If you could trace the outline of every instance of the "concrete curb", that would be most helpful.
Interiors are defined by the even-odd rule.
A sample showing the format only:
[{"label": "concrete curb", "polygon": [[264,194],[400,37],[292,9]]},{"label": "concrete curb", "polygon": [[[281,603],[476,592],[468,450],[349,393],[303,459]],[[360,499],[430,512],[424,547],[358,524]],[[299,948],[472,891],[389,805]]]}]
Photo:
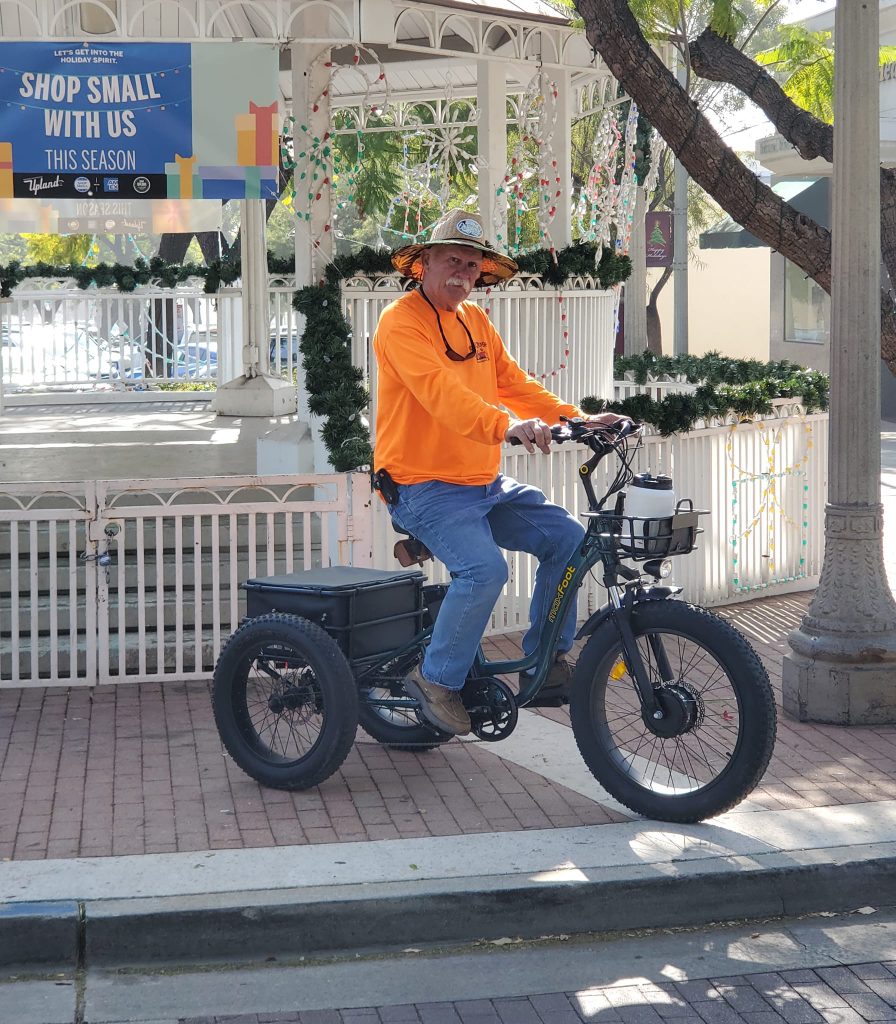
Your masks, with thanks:
[{"label": "concrete curb", "polygon": [[334,886],[310,890],[272,890],[209,896],[160,897],[48,905],[10,904],[0,914],[0,964],[6,969],[41,966],[120,966],[162,962],[197,963],[222,959],[262,961],[267,957],[286,958],[437,942],[459,943],[504,937],[534,938],[551,934],[585,932],[607,933],[631,929],[704,925],[722,921],[848,911],[866,904],[875,906],[896,903],[896,856],[878,856],[879,848],[868,847],[863,854],[847,849],[821,863],[795,864],[793,857],[740,858],[676,864],[666,877],[647,867],[640,871],[602,872],[602,877],[581,881],[538,882],[530,877],[503,876],[432,882]]},{"label": "concrete curb", "polygon": [[80,951],[84,934],[82,906],[73,901],[20,903],[0,905],[0,966],[46,966],[53,965],[76,966],[81,957]]}]

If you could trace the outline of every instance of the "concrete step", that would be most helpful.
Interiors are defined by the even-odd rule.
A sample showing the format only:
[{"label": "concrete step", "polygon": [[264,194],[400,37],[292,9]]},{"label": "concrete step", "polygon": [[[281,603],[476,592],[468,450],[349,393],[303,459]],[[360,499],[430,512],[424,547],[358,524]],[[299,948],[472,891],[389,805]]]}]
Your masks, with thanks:
[{"label": "concrete step", "polygon": [[[149,631],[141,642],[139,634],[112,632],[109,637],[108,654],[100,667],[102,677],[123,677],[141,673],[140,653],[142,648],[145,655],[145,672],[153,673],[164,671],[172,676],[179,668],[185,672],[204,671],[211,675],[215,662],[214,634],[210,628],[203,628],[200,633],[198,659],[195,629],[185,630],[179,645],[174,629],[165,629],[161,634]],[[14,651],[8,640],[0,641],[0,681],[8,683],[14,679],[30,682],[55,678],[81,680],[92,684],[95,680],[87,678],[88,650],[85,633],[81,631],[73,638],[67,633],[56,638],[21,636]],[[222,641],[233,631],[228,627],[221,630]],[[95,652],[97,647],[95,637],[90,646]]]}]

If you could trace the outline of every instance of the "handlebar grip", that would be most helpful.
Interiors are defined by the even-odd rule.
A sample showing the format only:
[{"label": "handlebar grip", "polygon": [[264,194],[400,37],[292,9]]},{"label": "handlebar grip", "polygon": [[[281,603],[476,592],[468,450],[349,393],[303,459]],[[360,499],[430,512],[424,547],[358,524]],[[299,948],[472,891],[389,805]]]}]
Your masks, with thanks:
[{"label": "handlebar grip", "polygon": [[[571,439],[570,430],[563,424],[559,424],[551,427],[551,436],[553,442],[558,443]],[[524,442],[516,437],[512,437],[509,442],[511,446],[521,446]]]}]

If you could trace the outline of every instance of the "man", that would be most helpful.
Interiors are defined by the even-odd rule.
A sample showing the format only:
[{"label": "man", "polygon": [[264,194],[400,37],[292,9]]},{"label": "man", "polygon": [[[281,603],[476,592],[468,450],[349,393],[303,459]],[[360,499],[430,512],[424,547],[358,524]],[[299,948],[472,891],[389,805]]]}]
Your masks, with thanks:
[{"label": "man", "polygon": [[[470,721],[459,694],[508,573],[501,549],[528,551],[539,559],[530,613],[531,625],[522,642],[525,655],[533,652],[564,567],[584,536],[583,526],[563,508],[548,502],[541,491],[499,474],[501,443],[517,438],[529,452],[550,450],[550,425],[561,418],[585,415],[543,388],[513,361],[482,308],[466,301],[472,289],[510,279],[518,270],[517,264],[486,241],[480,215],[454,209],[436,222],[427,243],[404,246],[391,259],[398,272],[421,283],[382,312],[373,341],[378,367],[375,470],[385,470],[397,486],[388,502],[394,523],[421,540],[448,568],[453,578],[439,612],[423,662],[405,682],[405,690],[420,703],[423,717],[437,728],[460,736],[470,731]],[[541,693],[559,704],[565,697],[570,671],[566,658],[559,657]],[[571,648],[575,631],[575,608],[564,623],[558,649],[561,655]],[[596,424],[614,423],[619,417],[609,414],[589,421]]]}]

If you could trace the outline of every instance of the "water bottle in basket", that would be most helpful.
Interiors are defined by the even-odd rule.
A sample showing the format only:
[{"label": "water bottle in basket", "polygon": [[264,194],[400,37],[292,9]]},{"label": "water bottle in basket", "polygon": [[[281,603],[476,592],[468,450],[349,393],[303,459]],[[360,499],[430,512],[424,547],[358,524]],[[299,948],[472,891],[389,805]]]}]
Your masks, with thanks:
[{"label": "water bottle in basket", "polygon": [[635,475],[626,490],[623,522],[619,544],[634,555],[644,557],[661,556],[666,553],[671,535],[671,518],[676,512],[676,501],[672,478],[662,474],[653,477],[649,472]]}]

